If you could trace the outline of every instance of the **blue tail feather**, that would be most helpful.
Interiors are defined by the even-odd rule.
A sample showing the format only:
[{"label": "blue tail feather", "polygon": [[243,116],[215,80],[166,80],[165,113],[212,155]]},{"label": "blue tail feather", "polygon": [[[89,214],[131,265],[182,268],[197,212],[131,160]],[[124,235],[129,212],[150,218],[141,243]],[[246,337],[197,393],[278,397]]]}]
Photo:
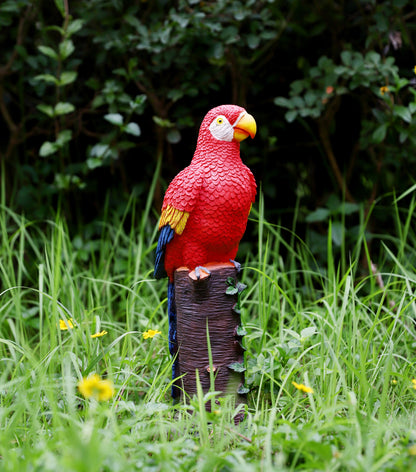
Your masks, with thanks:
[{"label": "blue tail feather", "polygon": [[[167,244],[174,238],[174,229],[169,225],[164,225],[161,229],[156,250],[155,268],[154,273],[155,278],[159,279],[167,275],[164,267],[165,251]],[[177,352],[177,338],[175,292],[174,283],[169,281],[167,294],[168,300],[169,337],[169,351],[172,356],[176,356]],[[172,368],[172,379],[178,378],[179,373],[179,363],[177,357],[174,361]],[[172,396],[174,399],[179,396],[179,390],[174,384],[172,387]]]},{"label": "blue tail feather", "polygon": [[156,255],[154,275],[157,280],[167,276],[164,266],[165,249],[167,244],[173,239],[174,233],[174,229],[168,225],[164,225],[161,229],[156,250]]},{"label": "blue tail feather", "polygon": [[[175,286],[173,282],[169,282],[167,296],[168,294],[168,308],[169,330],[169,350],[171,355],[174,356],[177,354],[178,345],[177,347],[177,321],[176,314],[175,291]],[[179,366],[178,357],[174,361],[172,368],[172,380],[179,376]],[[177,387],[173,384],[171,393],[173,398],[175,398],[179,395],[179,391]]]}]

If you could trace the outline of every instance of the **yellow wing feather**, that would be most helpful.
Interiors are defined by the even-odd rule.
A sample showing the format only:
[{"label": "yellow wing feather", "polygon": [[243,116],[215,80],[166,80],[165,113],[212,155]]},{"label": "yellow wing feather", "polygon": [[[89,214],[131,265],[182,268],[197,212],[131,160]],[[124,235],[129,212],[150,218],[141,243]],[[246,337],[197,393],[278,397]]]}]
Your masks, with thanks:
[{"label": "yellow wing feather", "polygon": [[188,212],[179,210],[170,205],[169,205],[162,211],[161,218],[159,224],[159,229],[168,224],[169,224],[171,228],[175,230],[176,233],[180,235],[184,231],[189,214]]}]

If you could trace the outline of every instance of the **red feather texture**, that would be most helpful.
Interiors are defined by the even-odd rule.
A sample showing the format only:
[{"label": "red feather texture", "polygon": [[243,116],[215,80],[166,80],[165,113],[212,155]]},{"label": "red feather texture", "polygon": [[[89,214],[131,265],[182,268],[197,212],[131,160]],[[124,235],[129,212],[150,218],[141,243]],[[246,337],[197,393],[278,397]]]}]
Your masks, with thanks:
[{"label": "red feather texture", "polygon": [[[240,143],[235,140],[229,142],[216,139],[209,130],[210,124],[220,115],[224,115],[232,126],[245,110],[243,108],[233,105],[223,105],[209,111],[201,124],[196,149],[191,164],[178,174],[168,187],[163,203],[160,227],[169,224],[177,228],[171,241],[166,245],[164,264],[168,277],[172,282],[174,271],[181,266],[185,266],[192,270],[197,266],[213,262],[227,262],[231,259],[235,259],[240,241],[245,231],[249,213],[256,194],[256,184],[252,172],[243,163],[240,157]],[[182,224],[177,224],[180,219]]]}]

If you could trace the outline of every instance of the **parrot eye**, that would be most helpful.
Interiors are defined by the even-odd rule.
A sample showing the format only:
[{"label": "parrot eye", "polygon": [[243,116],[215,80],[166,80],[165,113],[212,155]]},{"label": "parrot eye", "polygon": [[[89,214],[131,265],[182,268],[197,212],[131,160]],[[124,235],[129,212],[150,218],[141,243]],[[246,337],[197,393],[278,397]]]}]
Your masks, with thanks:
[{"label": "parrot eye", "polygon": [[232,141],[234,131],[228,120],[226,116],[222,115],[218,115],[210,124],[209,129],[213,137],[216,139],[224,141]]}]

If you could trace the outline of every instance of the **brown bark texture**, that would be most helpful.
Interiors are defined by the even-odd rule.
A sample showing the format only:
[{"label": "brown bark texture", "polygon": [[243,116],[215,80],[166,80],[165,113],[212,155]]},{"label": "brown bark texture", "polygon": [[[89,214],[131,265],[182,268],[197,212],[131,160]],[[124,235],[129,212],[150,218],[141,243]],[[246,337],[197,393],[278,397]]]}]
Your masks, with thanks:
[{"label": "brown bark texture", "polygon": [[[179,375],[186,374],[176,382],[182,390],[182,395],[192,396],[197,393],[196,376],[197,369],[204,394],[210,390],[210,365],[207,338],[208,331],[212,357],[212,365],[215,378],[215,390],[220,391],[225,395],[230,394],[235,395],[235,405],[246,402],[246,395],[238,393],[239,388],[244,387],[244,372],[240,372],[244,359],[244,349],[242,345],[242,339],[237,332],[238,328],[241,324],[241,318],[238,310],[236,310],[237,294],[226,294],[228,284],[227,279],[231,278],[237,284],[237,272],[233,264],[229,263],[215,264],[211,263],[206,265],[210,272],[210,276],[197,280],[193,273],[186,268],[177,269],[174,276],[176,309],[177,313],[177,330]],[[206,408],[210,410],[210,401]]]}]

